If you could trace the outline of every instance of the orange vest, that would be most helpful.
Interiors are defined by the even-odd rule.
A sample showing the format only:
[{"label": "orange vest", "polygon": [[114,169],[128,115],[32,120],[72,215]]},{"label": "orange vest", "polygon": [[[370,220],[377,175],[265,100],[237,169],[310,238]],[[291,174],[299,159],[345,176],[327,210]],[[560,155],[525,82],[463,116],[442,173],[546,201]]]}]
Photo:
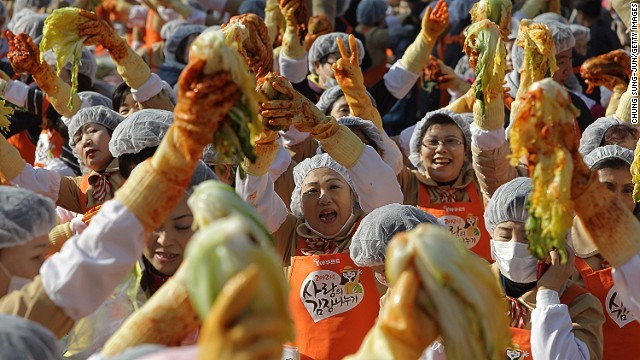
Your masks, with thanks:
[{"label": "orange vest", "polygon": [[90,185],[89,183],[89,179],[91,173],[86,174],[82,176],[82,181],[79,188],[78,194],[82,208],[83,212],[83,214],[87,212],[88,211],[87,192]]},{"label": "orange vest", "polygon": [[145,37],[144,41],[145,45],[149,48],[156,42],[162,41],[162,37],[161,37],[159,32],[155,31],[153,27],[153,16],[159,16],[153,11],[148,11],[145,30]]},{"label": "orange vest", "polygon": [[475,185],[472,181],[465,189],[469,196],[471,202],[455,202],[432,204],[430,200],[427,186],[421,182],[419,186],[417,207],[426,212],[440,219],[449,229],[453,234],[458,236],[468,248],[481,257],[491,262],[490,241],[491,238],[486,229],[484,219],[484,209]]},{"label": "orange vest", "polygon": [[304,245],[304,239],[299,239],[296,254],[292,257],[289,280],[290,286],[289,304],[293,317],[296,337],[294,345],[298,347],[301,360],[316,359],[341,359],[350,354],[356,353],[365,337],[374,324],[379,312],[379,296],[372,269],[356,267],[348,253],[329,254],[305,256],[300,251]]},{"label": "orange vest", "polygon": [[612,268],[595,271],[582,259],[576,257],[575,262],[576,267],[579,271],[585,283],[585,288],[598,298],[603,305],[603,311],[606,315],[606,320],[603,326],[604,342],[603,360],[628,358],[630,354],[639,354],[640,352],[640,332],[640,325],[619,298],[617,290],[614,285],[612,274]]},{"label": "orange vest", "polygon": [[19,152],[21,156],[28,164],[33,165],[35,161],[36,146],[31,140],[28,135],[26,131],[22,131],[8,138],[7,141],[16,148]]},{"label": "orange vest", "polygon": [[[513,360],[533,360],[530,341],[531,331],[517,328],[510,328],[512,345],[506,349],[506,359]],[[588,293],[584,288],[574,284],[565,290],[560,298],[560,302],[568,306],[577,296]]]}]

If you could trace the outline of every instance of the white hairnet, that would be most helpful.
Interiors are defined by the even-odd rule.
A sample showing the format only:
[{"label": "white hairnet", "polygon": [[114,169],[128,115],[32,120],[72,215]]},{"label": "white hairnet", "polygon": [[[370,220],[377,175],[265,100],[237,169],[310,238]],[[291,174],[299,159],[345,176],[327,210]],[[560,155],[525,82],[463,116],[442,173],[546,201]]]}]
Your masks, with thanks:
[{"label": "white hairnet", "polygon": [[57,340],[53,333],[38,323],[17,316],[2,314],[0,316],[0,358],[4,360],[51,360],[62,359],[61,352]]},{"label": "white hairnet", "polygon": [[553,38],[556,49],[556,54],[560,53],[567,50],[572,49],[575,45],[575,39],[572,32],[570,27],[568,25],[555,21],[542,22],[548,26],[552,33]]},{"label": "white hairnet", "polygon": [[599,147],[603,140],[606,132],[611,126],[617,125],[623,122],[614,117],[603,117],[596,120],[585,129],[580,140],[579,150],[580,154],[584,157],[598,147]]},{"label": "white hairnet", "polygon": [[0,186],[0,249],[21,245],[28,242],[37,237],[48,234],[52,228],[56,225],[56,219],[55,206],[51,200],[33,192],[25,189],[7,186]]},{"label": "white hairnet", "polygon": [[205,181],[210,180],[218,180],[216,176],[212,170],[202,161],[198,161],[196,168],[193,174],[189,185],[189,189]]},{"label": "white hairnet", "polygon": [[585,42],[589,42],[591,38],[590,29],[587,27],[581,25],[575,24],[570,24],[569,26],[576,40],[581,40]]},{"label": "white hairnet", "polygon": [[584,161],[590,169],[594,169],[597,166],[604,161],[613,159],[617,159],[622,160],[630,165],[630,167],[633,162],[634,158],[634,154],[631,150],[621,147],[617,145],[608,145],[599,147],[594,150],[584,157]]},{"label": "white hairnet", "polygon": [[134,113],[125,119],[114,131],[109,144],[109,148],[112,156],[116,158],[126,154],[136,154],[147,148],[157,147],[168,130],[173,120],[173,113],[168,111],[155,109],[144,109]]},{"label": "white hairnet", "polygon": [[[88,48],[84,47],[82,50],[81,58],[78,70],[79,74],[81,74],[87,77],[91,80],[91,84],[95,83],[95,79],[98,67],[96,58],[92,51]],[[71,63],[67,63],[64,68],[71,71]]]},{"label": "white hairnet", "polygon": [[162,39],[166,41],[173,33],[177,28],[183,25],[188,24],[187,21],[180,19],[175,19],[167,22],[161,27],[160,35]]},{"label": "white hairnet", "polygon": [[[298,218],[304,218],[302,209],[301,196],[302,187],[304,180],[310,172],[317,169],[326,168],[336,171],[340,175],[342,176],[349,185],[352,192],[357,198],[357,194],[353,185],[352,181],[346,168],[331,158],[328,154],[324,153],[306,159],[294,167],[293,172],[295,187],[292,193],[290,208],[293,214]],[[357,206],[357,199],[354,205],[355,209]]]},{"label": "white hairnet", "polygon": [[486,226],[489,234],[493,234],[494,229],[501,223],[509,221],[524,223],[528,217],[528,213],[526,206],[528,196],[532,189],[532,182],[530,178],[526,177],[518,177],[504,184],[497,189],[486,207],[484,215]]},{"label": "white hairnet", "polygon": [[27,9],[35,11],[41,8],[45,8],[49,6],[51,2],[50,0],[15,0],[13,7],[13,13],[15,14],[19,13],[22,9]]},{"label": "white hairnet", "polygon": [[448,109],[440,109],[427,113],[416,125],[409,143],[410,151],[409,160],[420,172],[425,173],[426,169],[420,157],[420,152],[424,135],[428,129],[433,123],[433,119],[437,116],[444,116],[449,118],[461,129],[465,139],[465,149],[471,149],[471,135],[469,123],[465,119],[464,117]]},{"label": "white hairnet", "polygon": [[110,130],[114,130],[124,119],[121,115],[111,109],[101,105],[81,109],[73,116],[68,124],[69,140],[69,144],[71,147],[75,147],[74,137],[82,128],[85,124],[94,123],[102,125]]},{"label": "white hairnet", "polygon": [[181,24],[180,26],[176,27],[167,40],[164,50],[165,61],[170,61],[177,62],[176,52],[181,42],[186,38],[194,34],[199,35],[207,28],[203,25]]},{"label": "white hairnet", "polygon": [[[343,91],[338,84],[325,90],[320,97],[316,105],[316,107],[322,111],[325,115],[329,115],[332,109],[333,104],[340,98],[345,95]],[[376,102],[372,95],[368,91],[364,90],[371,100],[374,107],[377,106]]]},{"label": "white hairnet", "polygon": [[25,33],[31,37],[35,42],[35,39],[41,36],[43,32],[44,22],[48,15],[46,14],[33,14],[26,16],[22,17],[12,26],[14,34]]},{"label": "white hairnet", "polygon": [[542,23],[557,22],[567,25],[569,24],[568,20],[561,15],[553,12],[547,12],[541,14],[537,16],[532,19],[533,21]]},{"label": "white hairnet", "polygon": [[163,89],[174,106],[176,105],[178,100],[177,97],[176,91],[174,91],[174,90],[169,83],[163,80],[162,81]]},{"label": "white hairnet", "polygon": [[378,22],[386,17],[387,5],[386,1],[382,0],[362,0],[358,5],[356,14],[357,18],[357,22],[360,24],[369,26],[376,25]]},{"label": "white hairnet", "polygon": [[264,20],[265,18],[265,14],[266,0],[244,0],[238,9],[238,14],[245,14],[249,13],[256,14]]},{"label": "white hairnet", "polygon": [[[339,32],[332,32],[334,33],[325,34],[318,37],[313,43],[308,53],[309,70],[312,74],[316,75],[314,68],[314,64],[326,56],[335,53],[339,53],[339,49],[336,40],[339,36],[348,49],[348,34]],[[361,64],[365,54],[365,50],[362,43],[358,38],[356,40],[358,51],[359,64]]]},{"label": "white hairnet", "polygon": [[91,107],[101,105],[107,107],[111,109],[113,107],[111,99],[99,93],[92,91],[85,91],[77,93],[82,102],[85,103]]},{"label": "white hairnet", "polygon": [[367,139],[375,143],[378,148],[383,148],[383,141],[379,131],[371,121],[361,119],[361,118],[353,116],[344,116],[337,120],[339,124],[346,126],[353,131],[354,130],[361,131]]},{"label": "white hairnet", "polygon": [[352,238],[349,249],[350,255],[357,266],[364,266],[371,267],[385,264],[385,258],[387,247],[389,243],[395,234],[411,230],[421,223],[427,223],[438,224],[438,220],[433,216],[413,206],[394,204],[389,204],[374,210],[363,218]]}]

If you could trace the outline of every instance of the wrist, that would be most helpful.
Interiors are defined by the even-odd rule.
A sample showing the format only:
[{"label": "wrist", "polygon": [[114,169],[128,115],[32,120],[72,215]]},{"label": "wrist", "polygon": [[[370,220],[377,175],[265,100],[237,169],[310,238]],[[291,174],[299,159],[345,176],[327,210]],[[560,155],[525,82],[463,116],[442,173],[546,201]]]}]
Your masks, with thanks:
[{"label": "wrist", "polygon": [[538,291],[536,295],[536,307],[541,307],[539,308],[545,307],[551,305],[555,305],[560,304],[559,294],[562,284],[559,286],[550,287],[546,286],[538,286]]}]

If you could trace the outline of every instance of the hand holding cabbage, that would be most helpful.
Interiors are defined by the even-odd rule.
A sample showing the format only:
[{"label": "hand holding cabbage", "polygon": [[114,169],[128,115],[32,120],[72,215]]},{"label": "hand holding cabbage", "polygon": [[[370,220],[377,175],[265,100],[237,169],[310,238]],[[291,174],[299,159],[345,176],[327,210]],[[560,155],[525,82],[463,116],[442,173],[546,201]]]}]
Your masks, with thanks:
[{"label": "hand holding cabbage", "polygon": [[446,230],[430,224],[422,224],[412,231],[396,235],[391,242],[387,251],[386,264],[386,275],[392,284],[391,295],[376,324],[365,339],[358,353],[347,358],[351,360],[368,359],[418,359],[428,345],[441,335],[448,359],[504,359],[504,350],[509,343],[508,322],[504,302],[494,276],[485,262],[467,250],[464,245]]}]

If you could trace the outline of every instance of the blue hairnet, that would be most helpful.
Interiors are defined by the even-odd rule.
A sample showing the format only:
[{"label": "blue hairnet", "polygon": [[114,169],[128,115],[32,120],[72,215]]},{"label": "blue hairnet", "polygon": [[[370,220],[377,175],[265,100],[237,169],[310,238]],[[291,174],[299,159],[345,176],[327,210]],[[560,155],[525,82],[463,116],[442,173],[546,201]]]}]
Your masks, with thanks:
[{"label": "blue hairnet", "polygon": [[38,323],[16,316],[4,314],[0,314],[0,358],[4,360],[53,360],[62,359],[62,353],[57,340],[53,333]]},{"label": "blue hairnet", "polygon": [[265,18],[265,14],[266,0],[244,0],[238,9],[238,14],[243,14],[252,13],[257,15],[264,20]]},{"label": "blue hairnet", "polygon": [[387,5],[386,1],[382,0],[363,0],[358,4],[356,13],[357,17],[357,22],[360,24],[369,26],[376,25],[382,20],[386,18]]},{"label": "blue hairnet", "polygon": [[199,25],[183,24],[176,28],[167,40],[165,45],[164,52],[165,61],[177,62],[176,52],[180,43],[186,38],[194,34],[199,35],[207,28],[203,25]]},{"label": "blue hairnet", "polygon": [[41,36],[43,32],[44,22],[48,15],[46,14],[35,14],[22,17],[12,26],[14,34],[25,33],[33,39],[35,39]]}]

